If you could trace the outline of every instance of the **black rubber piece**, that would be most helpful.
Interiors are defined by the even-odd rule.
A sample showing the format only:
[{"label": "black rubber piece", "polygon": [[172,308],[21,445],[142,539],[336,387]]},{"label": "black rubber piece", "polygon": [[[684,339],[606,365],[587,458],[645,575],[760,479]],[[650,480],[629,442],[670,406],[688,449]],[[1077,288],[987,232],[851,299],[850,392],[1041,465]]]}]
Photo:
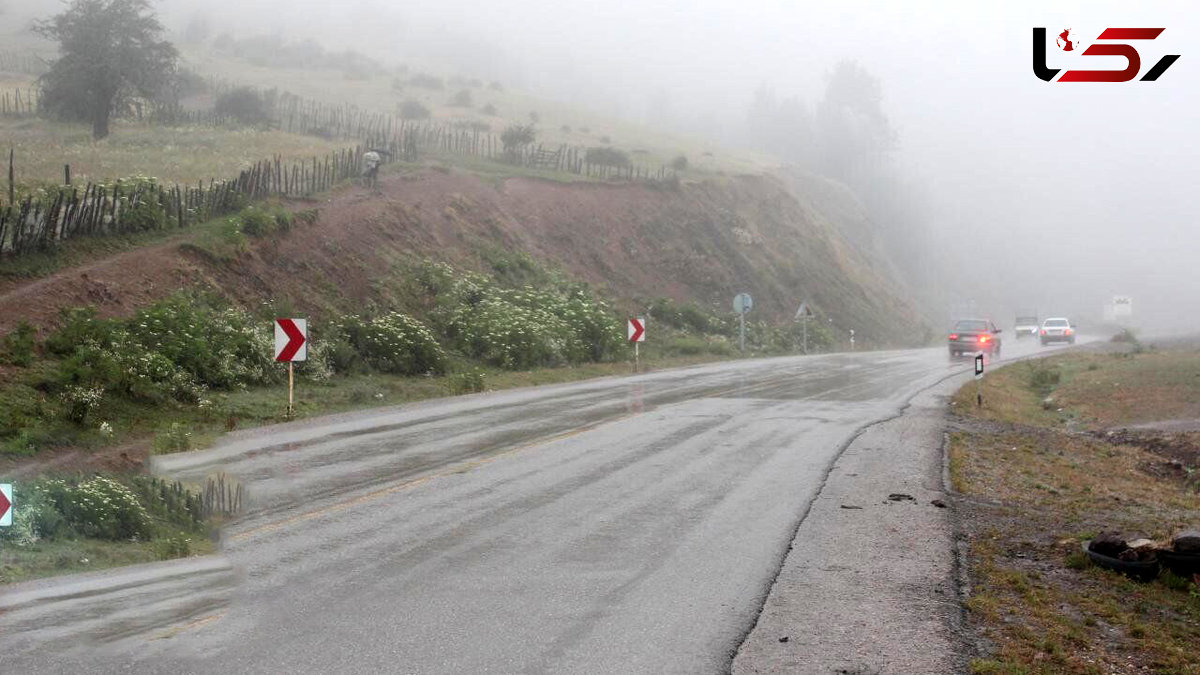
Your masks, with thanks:
[{"label": "black rubber piece", "polygon": [[1158,555],[1162,565],[1176,574],[1189,579],[1192,575],[1200,574],[1200,553],[1180,553],[1172,551],[1160,551]]},{"label": "black rubber piece", "polygon": [[1090,540],[1083,542],[1082,546],[1085,553],[1094,563],[1101,567],[1123,573],[1132,578],[1142,581],[1149,581],[1157,577],[1160,571],[1160,564],[1158,560],[1148,562],[1138,561],[1125,561],[1090,550]]}]

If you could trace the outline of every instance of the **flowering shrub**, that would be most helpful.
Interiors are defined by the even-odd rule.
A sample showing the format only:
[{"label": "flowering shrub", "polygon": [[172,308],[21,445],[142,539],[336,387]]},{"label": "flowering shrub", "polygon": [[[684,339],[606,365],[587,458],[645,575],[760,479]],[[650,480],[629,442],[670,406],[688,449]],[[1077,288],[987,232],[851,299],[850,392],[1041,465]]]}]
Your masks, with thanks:
[{"label": "flowering shrub", "polygon": [[452,375],[447,378],[447,387],[452,395],[459,395],[483,392],[486,388],[486,377],[484,372],[479,369],[473,369]]},{"label": "flowering shrub", "polygon": [[[439,374],[445,371],[446,356],[433,334],[424,324],[404,314],[392,312],[367,321],[355,315],[345,317],[337,324],[335,332],[349,344],[357,357],[370,367],[383,372],[414,375],[430,372]],[[336,361],[343,367],[354,360],[343,353]]]},{"label": "flowering shrub", "polygon": [[148,540],[157,535],[171,538],[161,543],[172,552],[172,558],[188,553],[180,550],[189,533],[202,532],[205,525],[204,506],[200,495],[185,488],[180,484],[148,476],[132,476],[122,482],[103,477],[93,477],[83,482],[49,479],[17,484],[15,497],[19,507],[15,509],[13,527],[0,529],[0,540],[22,546],[44,539],[74,538],[80,536],[112,540],[137,539]]},{"label": "flowering shrub", "polygon": [[47,508],[39,492],[26,489],[19,484],[14,495],[17,507],[13,511],[13,522],[11,527],[0,528],[0,541],[11,543],[23,547],[37,542],[44,537],[38,525],[42,512]]},{"label": "flowering shrub", "polygon": [[[37,489],[72,531],[84,536],[112,540],[138,538],[147,539],[151,534],[151,519],[133,491],[120,483],[104,477],[96,477],[78,484],[72,484],[62,480],[46,480]],[[52,530],[57,528],[38,527],[39,531]],[[43,517],[48,515],[43,508]]]},{"label": "flowering shrub", "polygon": [[184,452],[192,448],[192,433],[185,424],[174,422],[154,438],[153,447],[156,454],[162,454],[178,452]]},{"label": "flowering shrub", "polygon": [[128,324],[131,336],[147,350],[163,356],[206,386],[224,389],[273,381],[278,377],[278,369],[273,368],[273,349],[272,334],[245,312],[234,308],[217,306],[200,298],[176,296],[139,312]]},{"label": "flowering shrub", "polygon": [[438,322],[455,347],[470,356],[503,368],[516,369],[611,359],[622,346],[618,323],[606,304],[593,298],[584,288],[540,290],[527,286],[520,289],[503,288],[479,275],[468,275],[459,279],[439,300],[439,308],[434,312]]},{"label": "flowering shrub", "polygon": [[[273,366],[271,336],[245,312],[188,296],[177,296],[141,310],[131,319],[120,321],[97,319],[92,310],[74,310],[65,314],[63,327],[46,341],[47,351],[66,356],[61,366],[60,377],[64,384],[87,388],[100,386],[137,400],[160,402],[172,399],[187,402],[198,402],[207,387],[226,389],[275,381],[280,375]],[[79,410],[76,406],[70,417],[81,423],[90,409]]]},{"label": "flowering shrub", "polygon": [[266,207],[252,206],[243,210],[233,220],[240,222],[240,230],[247,235],[255,237],[260,237],[272,234],[278,231],[286,231],[290,229],[292,224],[292,216],[288,211],[280,207]]},{"label": "flowering shrub", "polygon": [[85,387],[72,385],[67,387],[61,395],[68,418],[78,424],[83,424],[87,419],[102,403],[104,387]]}]

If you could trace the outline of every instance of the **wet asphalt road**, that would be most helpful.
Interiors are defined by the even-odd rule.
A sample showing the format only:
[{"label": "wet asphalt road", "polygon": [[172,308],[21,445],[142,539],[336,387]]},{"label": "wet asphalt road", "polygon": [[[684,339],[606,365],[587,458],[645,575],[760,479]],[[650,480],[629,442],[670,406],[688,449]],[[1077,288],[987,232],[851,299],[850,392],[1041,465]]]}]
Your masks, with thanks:
[{"label": "wet asphalt road", "polygon": [[[346,415],[239,435],[209,451],[164,459],[157,470],[191,479],[222,470],[242,480],[250,496],[250,515],[226,530],[222,553],[237,572],[215,605],[191,600],[187,623],[103,642],[85,632],[65,641],[51,626],[23,625],[21,637],[0,635],[6,672],[86,672],[721,673],[754,623],[794,534],[838,454],[860,428],[895,414],[913,394],[971,366],[969,360],[950,361],[942,349],[732,362],[674,371],[441,400],[381,411]],[[1006,358],[1038,349],[1009,339]]]}]

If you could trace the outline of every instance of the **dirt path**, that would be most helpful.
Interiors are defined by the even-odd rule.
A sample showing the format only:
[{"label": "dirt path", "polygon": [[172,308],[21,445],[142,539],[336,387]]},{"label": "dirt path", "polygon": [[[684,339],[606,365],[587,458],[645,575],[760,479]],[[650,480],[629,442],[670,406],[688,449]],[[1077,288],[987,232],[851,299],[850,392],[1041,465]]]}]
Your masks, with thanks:
[{"label": "dirt path", "polygon": [[94,305],[102,316],[125,315],[140,305],[166,295],[188,281],[198,270],[179,253],[179,244],[187,235],[180,235],[158,244],[138,248],[102,258],[81,266],[60,270],[45,277],[16,284],[0,291],[0,334],[7,333],[23,320],[41,330],[56,324],[61,308]]}]

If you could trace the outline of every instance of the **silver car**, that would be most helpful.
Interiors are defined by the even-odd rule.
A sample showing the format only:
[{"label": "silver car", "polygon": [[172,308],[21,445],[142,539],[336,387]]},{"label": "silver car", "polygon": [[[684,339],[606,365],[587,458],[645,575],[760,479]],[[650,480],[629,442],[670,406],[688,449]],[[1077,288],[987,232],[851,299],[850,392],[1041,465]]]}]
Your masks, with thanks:
[{"label": "silver car", "polygon": [[1068,318],[1062,317],[1046,319],[1039,331],[1040,340],[1042,345],[1046,345],[1053,342],[1065,342],[1071,344],[1075,344],[1076,334],[1075,325],[1070,322]]}]

